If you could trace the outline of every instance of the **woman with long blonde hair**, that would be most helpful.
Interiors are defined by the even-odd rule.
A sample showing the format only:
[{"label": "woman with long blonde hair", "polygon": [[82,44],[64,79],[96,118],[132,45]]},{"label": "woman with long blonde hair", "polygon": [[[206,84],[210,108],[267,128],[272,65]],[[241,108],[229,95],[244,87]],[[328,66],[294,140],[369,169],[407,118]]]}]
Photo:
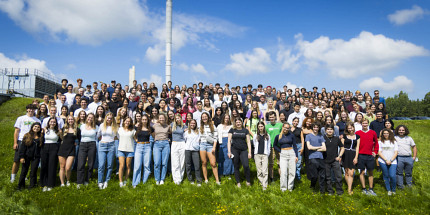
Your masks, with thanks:
[{"label": "woman with long blonde hair", "polygon": [[[101,190],[107,188],[113,166],[113,161],[115,157],[115,139],[117,138],[118,126],[112,112],[106,114],[106,116],[103,122],[100,126],[100,129],[98,130],[97,137],[100,138],[98,150],[98,185]],[[105,163],[106,165],[107,172],[105,177]]]},{"label": "woman with long blonde hair", "polygon": [[208,113],[204,112],[201,116],[200,130],[200,155],[202,163],[202,170],[205,181],[205,183],[208,183],[207,166],[207,162],[208,158],[211,166],[212,166],[212,170],[217,184],[220,184],[219,179],[218,170],[217,166],[215,153],[218,140],[218,135],[214,125]]}]

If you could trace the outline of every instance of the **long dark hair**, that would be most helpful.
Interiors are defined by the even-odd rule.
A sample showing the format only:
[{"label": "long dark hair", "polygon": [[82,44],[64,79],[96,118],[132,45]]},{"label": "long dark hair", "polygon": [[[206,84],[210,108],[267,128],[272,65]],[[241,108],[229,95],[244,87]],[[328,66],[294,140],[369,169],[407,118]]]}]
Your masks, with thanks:
[{"label": "long dark hair", "polygon": [[[39,122],[36,122],[32,124],[29,132],[24,135],[23,140],[22,142],[27,146],[31,146],[36,135],[37,136],[38,136],[40,141],[38,142],[40,142],[39,146],[41,146],[44,141],[43,140],[42,126],[41,125]],[[35,133],[33,130],[34,126],[36,126],[37,124],[40,128],[39,132]]]},{"label": "long dark hair", "polygon": [[268,134],[266,130],[267,129],[262,129],[264,130],[263,133],[260,133],[260,129],[259,131],[258,127],[260,124],[264,126],[265,128],[265,123],[261,121],[257,123],[257,135],[258,141],[261,141],[261,138],[265,138],[267,141],[269,138]]}]

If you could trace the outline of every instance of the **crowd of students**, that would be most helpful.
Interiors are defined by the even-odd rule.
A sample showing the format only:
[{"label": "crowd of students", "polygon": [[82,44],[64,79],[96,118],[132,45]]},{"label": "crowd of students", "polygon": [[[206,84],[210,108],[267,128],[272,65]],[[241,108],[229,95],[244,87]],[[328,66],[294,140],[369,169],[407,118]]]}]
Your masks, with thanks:
[{"label": "crowd of students", "polygon": [[[30,169],[30,187],[37,187],[37,172],[40,164],[40,185],[44,191],[52,190],[59,176],[62,186],[70,186],[72,169],[77,171],[77,188],[88,184],[93,175],[93,169],[97,169],[98,187],[105,190],[112,176],[117,172],[120,187],[127,186],[129,176],[133,187],[146,182],[152,172],[157,185],[164,185],[167,173],[171,173],[174,183],[179,185],[183,182],[185,173],[189,182],[198,186],[209,182],[208,163],[211,167],[212,175],[218,185],[234,176],[237,186],[241,187],[242,180],[240,170],[242,166],[246,185],[250,187],[252,180],[249,161],[255,162],[258,180],[264,190],[279,177],[280,190],[293,191],[296,182],[301,180],[304,172],[311,183],[311,188],[317,192],[343,195],[343,173],[349,194],[353,194],[354,171],[358,169],[363,194],[376,195],[373,189],[373,171],[377,165],[381,170],[388,195],[395,195],[396,187],[403,188],[405,177],[407,186],[412,186],[412,170],[417,154],[417,148],[406,126],[400,125],[395,128],[386,111],[384,98],[379,96],[379,91],[375,89],[373,98],[367,93],[334,90],[328,93],[324,87],[319,93],[317,86],[311,92],[303,88],[290,89],[286,86],[279,90],[268,86],[264,88],[261,84],[255,89],[252,85],[235,87],[198,83],[191,87],[168,84],[163,84],[160,92],[153,82],[148,86],[146,82],[141,85],[134,81],[132,86],[122,86],[113,80],[109,86],[103,82],[99,90],[97,81],[83,88],[81,79],[77,80],[78,86],[74,87],[64,79],[53,100],[46,95],[41,103],[37,100],[26,106],[27,113],[16,120],[13,147],[15,153],[10,182],[15,182],[20,164],[22,168],[18,183],[18,190],[25,187],[27,174]],[[275,162],[278,167],[278,174],[274,173]],[[366,175],[370,189],[366,189]]]}]

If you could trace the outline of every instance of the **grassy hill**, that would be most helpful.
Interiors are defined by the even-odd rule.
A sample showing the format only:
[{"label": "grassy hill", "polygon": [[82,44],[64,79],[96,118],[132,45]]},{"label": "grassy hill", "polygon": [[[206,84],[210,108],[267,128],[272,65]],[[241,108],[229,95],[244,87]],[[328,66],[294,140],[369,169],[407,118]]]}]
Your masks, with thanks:
[{"label": "grassy hill", "polygon": [[[17,117],[25,113],[25,105],[31,102],[31,99],[15,98],[0,106],[0,214],[22,213],[27,214],[123,214],[127,213],[138,214],[184,214],[286,214],[296,213],[301,214],[343,214],[347,213],[358,214],[428,214],[430,210],[430,176],[429,172],[430,145],[430,121],[396,121],[395,125],[406,124],[409,128],[418,148],[419,162],[415,163],[413,175],[414,187],[403,190],[398,190],[396,196],[387,196],[380,173],[375,173],[375,192],[379,195],[375,197],[362,195],[358,177],[354,179],[354,195],[334,196],[315,194],[309,189],[310,183],[305,177],[302,183],[297,184],[293,192],[282,193],[279,188],[279,180],[269,186],[268,190],[263,193],[256,177],[255,166],[251,160],[251,172],[254,184],[250,187],[243,186],[240,190],[235,185],[234,180],[223,179],[221,187],[215,184],[215,179],[211,175],[209,184],[205,184],[201,187],[197,187],[186,182],[179,186],[173,183],[171,177],[166,179],[166,184],[162,186],[157,186],[152,175],[147,184],[139,186],[134,190],[129,183],[127,188],[119,188],[117,175],[111,180],[107,189],[103,190],[98,190],[96,179],[92,180],[88,186],[78,190],[73,186],[65,188],[56,187],[51,192],[43,192],[39,189],[16,191],[17,183],[11,184],[9,180],[13,155],[13,126]],[[343,188],[346,192],[346,183]]]}]

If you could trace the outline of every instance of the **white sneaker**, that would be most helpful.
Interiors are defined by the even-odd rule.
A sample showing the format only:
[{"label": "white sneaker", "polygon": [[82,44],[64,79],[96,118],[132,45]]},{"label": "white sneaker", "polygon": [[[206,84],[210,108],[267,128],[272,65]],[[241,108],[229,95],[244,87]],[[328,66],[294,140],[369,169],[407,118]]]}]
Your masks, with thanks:
[{"label": "white sneaker", "polygon": [[42,191],[45,192],[46,192],[48,188],[47,187],[43,187]]},{"label": "white sneaker", "polygon": [[80,189],[80,186],[82,185],[78,184],[76,185],[77,189]]},{"label": "white sneaker", "polygon": [[71,185],[69,181],[67,181],[66,184],[67,188],[68,187]]},{"label": "white sneaker", "polygon": [[196,183],[194,182],[190,182],[191,185],[194,185]]},{"label": "white sneaker", "polygon": [[13,174],[11,176],[10,182],[13,183],[14,183],[16,176],[17,175]]},{"label": "white sneaker", "polygon": [[103,183],[103,185],[102,189],[106,189],[108,185],[108,182],[107,181]]},{"label": "white sneaker", "polygon": [[98,185],[99,189],[103,189],[103,183],[98,183]]},{"label": "white sneaker", "polygon": [[201,187],[201,183],[199,183],[198,182],[197,187]]},{"label": "white sneaker", "polygon": [[282,188],[281,191],[284,192],[288,189]]},{"label": "white sneaker", "polygon": [[160,183],[160,185],[164,185],[164,180],[161,180]]},{"label": "white sneaker", "polygon": [[84,182],[84,185],[87,186],[88,186],[88,182]]},{"label": "white sneaker", "polygon": [[133,189],[137,188],[135,187],[137,186],[133,186]]},{"label": "white sneaker", "polygon": [[205,182],[207,185],[209,181],[207,180],[205,180]]},{"label": "white sneaker", "polygon": [[48,192],[52,190],[52,188],[48,187],[46,191],[48,191]]},{"label": "white sneaker", "polygon": [[123,182],[119,182],[119,185],[121,188],[124,187],[124,183]]},{"label": "white sneaker", "polygon": [[65,184],[61,184],[60,187],[65,187]]},{"label": "white sneaker", "polygon": [[220,182],[216,182],[217,185],[221,185],[221,183]]}]

